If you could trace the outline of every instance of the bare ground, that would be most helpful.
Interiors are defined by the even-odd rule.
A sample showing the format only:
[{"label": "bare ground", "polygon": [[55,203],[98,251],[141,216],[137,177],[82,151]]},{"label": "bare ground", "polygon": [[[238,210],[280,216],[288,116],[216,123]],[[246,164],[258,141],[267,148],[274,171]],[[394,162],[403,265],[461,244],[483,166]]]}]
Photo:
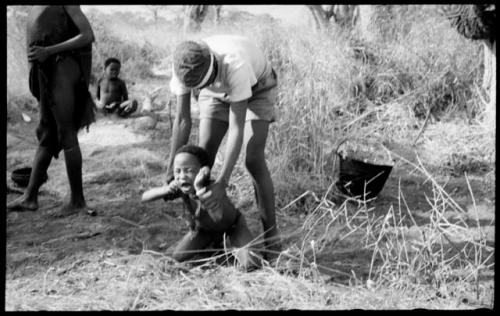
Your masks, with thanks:
[{"label": "bare ground", "polygon": [[[346,240],[323,252],[317,258],[319,265],[326,267],[324,281],[333,284],[343,284],[351,287],[332,290],[338,300],[327,298],[319,303],[298,305],[279,303],[275,305],[204,305],[188,299],[192,295],[187,293],[175,303],[163,304],[141,303],[140,292],[130,276],[140,272],[145,275],[166,258],[162,257],[153,264],[148,264],[151,255],[164,252],[180,238],[186,229],[181,216],[183,210],[180,200],[168,204],[159,201],[147,204],[140,204],[140,196],[145,189],[161,183],[170,134],[167,123],[156,129],[138,131],[133,128],[132,119],[121,120],[102,118],[91,127],[89,133],[82,131],[79,137],[84,160],[83,171],[84,189],[88,204],[99,212],[96,217],[80,214],[59,218],[50,217],[49,211],[60,204],[68,190],[63,156],[53,161],[48,171],[49,181],[42,186],[39,199],[40,209],[35,212],[12,212],[7,214],[6,310],[72,309],[87,310],[112,309],[157,309],[238,308],[263,309],[288,308],[383,308],[395,294],[390,294],[384,303],[376,303],[375,294],[358,305],[348,305],[337,298],[359,291],[350,275],[363,280],[369,273],[371,253],[354,246],[353,240]],[[431,184],[421,175],[411,173],[410,166],[397,165],[379,197],[370,204],[375,214],[384,214],[392,206],[399,205],[398,194],[402,192],[418,224],[428,221],[428,197],[432,195]],[[494,217],[495,191],[482,175],[469,175],[474,197],[473,201],[465,179],[449,177],[445,188],[463,209],[467,210],[472,224],[476,216],[472,210],[473,202],[477,204],[483,229],[490,234],[489,240],[494,248]],[[30,165],[37,145],[34,132],[35,120],[30,123],[19,122],[8,125],[7,146],[7,182],[9,187],[19,190],[10,178],[10,172],[18,167]],[[241,186],[234,186],[231,193],[244,213],[252,231],[259,236],[261,228],[253,202],[252,188],[244,189],[249,182],[238,168],[233,179],[241,179]],[[277,212],[279,228],[285,236],[299,229],[305,217],[307,198],[291,207]],[[477,299],[458,297],[452,303],[435,297],[433,302],[443,301],[434,308],[470,308],[489,305],[492,288],[491,282],[484,286],[483,295]],[[394,144],[392,150],[412,160],[411,150]],[[19,193],[8,191],[7,202],[17,197]],[[285,247],[299,241],[292,238],[286,241]],[[169,271],[165,266],[172,265],[167,259],[162,274]],[[388,308],[398,308],[398,304],[394,303]],[[149,257],[145,250],[151,250]]]}]

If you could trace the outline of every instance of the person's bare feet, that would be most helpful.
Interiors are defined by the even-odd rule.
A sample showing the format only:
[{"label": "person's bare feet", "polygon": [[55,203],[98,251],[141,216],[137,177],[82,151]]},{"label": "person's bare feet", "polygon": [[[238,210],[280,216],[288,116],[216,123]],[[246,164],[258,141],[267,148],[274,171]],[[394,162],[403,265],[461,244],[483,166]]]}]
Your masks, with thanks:
[{"label": "person's bare feet", "polygon": [[29,201],[23,196],[22,196],[7,204],[7,210],[10,211],[35,211],[38,209],[38,205],[37,201]]},{"label": "person's bare feet", "polygon": [[49,214],[53,217],[59,218],[60,217],[64,217],[79,213],[81,212],[93,216],[97,215],[96,211],[94,209],[90,208],[85,204],[81,204],[77,205],[69,203],[65,203],[59,208],[54,210]]}]

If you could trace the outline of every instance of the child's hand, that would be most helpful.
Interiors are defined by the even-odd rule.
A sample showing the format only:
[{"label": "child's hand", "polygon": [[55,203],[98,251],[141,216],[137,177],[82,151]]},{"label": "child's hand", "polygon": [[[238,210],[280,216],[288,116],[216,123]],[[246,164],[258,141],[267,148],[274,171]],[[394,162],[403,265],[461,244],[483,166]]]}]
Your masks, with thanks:
[{"label": "child's hand", "polygon": [[109,104],[104,106],[104,107],[108,112],[112,112],[116,110],[116,109],[119,105],[119,103],[117,102],[113,102]]}]

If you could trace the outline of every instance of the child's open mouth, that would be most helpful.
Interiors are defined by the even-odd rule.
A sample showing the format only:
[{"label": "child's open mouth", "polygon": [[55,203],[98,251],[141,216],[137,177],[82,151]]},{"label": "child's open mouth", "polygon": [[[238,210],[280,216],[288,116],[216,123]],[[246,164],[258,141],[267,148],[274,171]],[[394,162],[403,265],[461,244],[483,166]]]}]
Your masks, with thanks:
[{"label": "child's open mouth", "polygon": [[191,189],[192,185],[189,183],[181,183],[180,185],[181,189],[186,190],[187,190]]}]

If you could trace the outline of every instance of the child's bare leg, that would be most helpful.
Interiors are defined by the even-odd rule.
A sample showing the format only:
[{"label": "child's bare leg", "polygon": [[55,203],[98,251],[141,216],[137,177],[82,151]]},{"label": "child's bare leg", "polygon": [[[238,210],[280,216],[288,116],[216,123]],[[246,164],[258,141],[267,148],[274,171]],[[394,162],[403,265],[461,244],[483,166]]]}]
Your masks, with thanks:
[{"label": "child's bare leg", "polygon": [[39,146],[35,155],[34,159],[29,183],[23,195],[19,198],[7,204],[7,209],[14,210],[30,210],[35,211],[38,207],[38,195],[39,189],[43,182],[43,178],[45,175],[52,159],[52,155],[49,149],[50,148]]},{"label": "child's bare leg", "polygon": [[245,129],[246,159],[245,161],[246,167],[252,177],[255,191],[257,207],[259,210],[264,230],[264,236],[266,248],[266,258],[272,258],[276,257],[281,249],[281,245],[276,223],[275,210],[275,202],[274,187],[265,159],[264,151],[269,127],[269,122],[262,120],[252,120],[246,122]]},{"label": "child's bare leg", "polygon": [[131,115],[132,114],[137,110],[138,104],[136,100],[134,99],[130,100],[128,100],[121,103],[118,107],[118,115],[122,117],[126,117]]},{"label": "child's bare leg", "polygon": [[245,270],[248,270],[252,268],[256,268],[260,267],[260,258],[257,254],[255,247],[253,247],[252,243],[254,240],[254,238],[248,227],[244,216],[240,213],[237,223],[229,237],[230,239],[231,246],[236,249],[234,250],[234,254],[240,267],[241,267]]},{"label": "child's bare leg", "polygon": [[175,248],[173,252],[172,257],[176,260],[180,262],[185,261],[191,258],[200,252],[200,250],[205,249],[212,241],[212,237],[206,233],[195,231],[190,230],[179,242]]}]

